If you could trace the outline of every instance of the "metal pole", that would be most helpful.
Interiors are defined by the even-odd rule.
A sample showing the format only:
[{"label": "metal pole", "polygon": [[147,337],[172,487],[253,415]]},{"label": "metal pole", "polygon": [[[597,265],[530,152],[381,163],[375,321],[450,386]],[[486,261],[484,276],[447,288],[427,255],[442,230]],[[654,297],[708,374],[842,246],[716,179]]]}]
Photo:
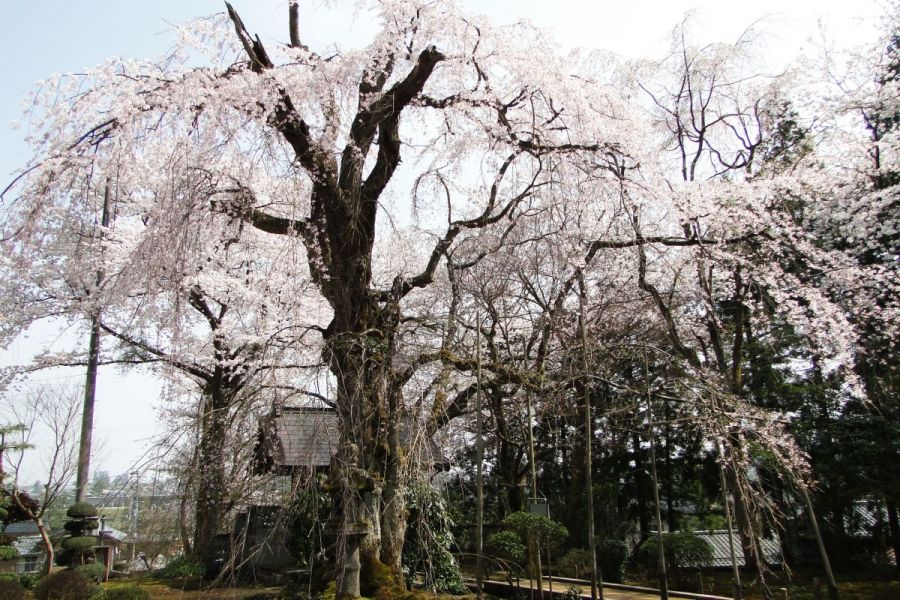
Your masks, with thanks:
[{"label": "metal pole", "polygon": [[657,526],[658,557],[659,567],[659,588],[661,600],[668,600],[667,572],[662,531],[661,514],[658,482],[656,465],[655,438],[653,423],[651,396],[649,382],[649,370],[647,357],[645,349],[644,354],[644,369],[648,419],[648,426],[650,445],[650,455],[651,475],[653,482],[653,488]]},{"label": "metal pole", "polygon": [[[83,408],[76,480],[75,502],[82,502],[87,494],[87,490],[89,474],[95,399],[100,347],[100,309],[96,307],[91,316],[91,323],[88,354],[88,361],[84,392]],[[110,200],[110,184],[107,178],[104,195],[101,219],[101,224],[104,229],[109,226]],[[98,270],[96,277],[96,282],[98,289],[103,279],[103,270]],[[101,231],[100,237],[102,241],[103,232]]]},{"label": "metal pole", "polygon": [[584,312],[584,297],[585,291],[582,284],[582,289],[580,297],[580,320],[585,379],[584,386],[584,399],[585,457],[585,480],[586,492],[588,537],[589,551],[591,558],[591,600],[603,599],[602,578],[597,562],[593,507],[592,478],[592,460],[591,456],[593,431],[590,402],[589,386],[587,380],[590,364],[588,353],[586,329],[586,322]]},{"label": "metal pole", "polygon": [[737,564],[733,536],[733,523],[731,510],[728,495],[724,464],[725,457],[721,442],[717,439],[717,449],[720,456],[719,471],[723,498],[728,530],[728,539],[733,579],[733,598],[736,600],[741,600],[742,596],[742,589],[740,577],[740,572]]},{"label": "metal pole", "polygon": [[477,595],[479,599],[483,598],[483,500],[483,434],[481,352],[481,322],[480,313],[476,313],[476,444],[476,585]]}]

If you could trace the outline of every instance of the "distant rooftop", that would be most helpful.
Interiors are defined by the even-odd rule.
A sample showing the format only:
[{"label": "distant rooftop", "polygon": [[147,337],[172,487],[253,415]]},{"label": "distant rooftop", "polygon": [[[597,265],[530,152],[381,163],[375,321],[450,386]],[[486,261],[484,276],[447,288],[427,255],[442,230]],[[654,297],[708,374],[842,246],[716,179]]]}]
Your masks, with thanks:
[{"label": "distant rooftop", "polygon": [[[707,542],[712,549],[712,560],[703,566],[712,567],[731,567],[731,557],[728,542],[728,530],[713,530],[711,531],[695,531],[696,535]],[[782,563],[781,547],[777,539],[764,538],[760,540],[764,562],[769,565],[777,565]],[[739,533],[736,531],[732,534],[735,558],[739,566],[744,566],[743,552],[741,547]]]},{"label": "distant rooftop", "polygon": [[9,523],[4,530],[4,534],[12,536],[40,535],[36,524],[32,521],[19,521],[17,522]]}]

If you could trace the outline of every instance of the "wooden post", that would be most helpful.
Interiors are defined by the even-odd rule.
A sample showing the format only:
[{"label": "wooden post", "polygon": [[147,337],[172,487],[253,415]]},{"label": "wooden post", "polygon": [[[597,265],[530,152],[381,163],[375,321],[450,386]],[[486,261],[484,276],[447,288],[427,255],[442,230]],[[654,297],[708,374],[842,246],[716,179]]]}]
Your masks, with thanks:
[{"label": "wooden post", "polygon": [[655,437],[653,426],[653,421],[651,397],[649,382],[649,370],[646,350],[644,350],[644,370],[648,425],[650,445],[650,456],[651,474],[653,485],[654,502],[657,525],[658,559],[659,567],[659,588],[661,600],[668,600],[667,573],[667,567],[665,557],[662,529],[658,479],[656,466]]},{"label": "wooden post", "polygon": [[817,520],[811,501],[805,486],[801,482],[800,487],[812,525],[817,544],[826,574],[830,600],[839,600],[839,593],[824,543]]},{"label": "wooden post", "polygon": [[741,600],[742,596],[742,589],[740,577],[740,572],[736,560],[736,555],[734,550],[733,529],[733,522],[728,495],[724,464],[725,457],[723,448],[720,440],[716,440],[717,448],[720,457],[719,470],[724,506],[728,530],[728,539],[733,580],[733,598],[736,600]]},{"label": "wooden post", "polygon": [[476,320],[476,591],[479,599],[483,598],[483,490],[483,434],[481,353],[481,322],[480,313],[476,313]]},{"label": "wooden post", "polygon": [[580,320],[585,379],[584,392],[585,464],[586,471],[585,476],[586,499],[589,553],[591,558],[591,600],[603,599],[602,576],[597,564],[593,506],[592,481],[592,442],[593,432],[591,412],[589,386],[587,382],[587,377],[590,367],[588,352],[586,329],[586,323],[584,311],[584,297],[586,292],[583,281],[580,298]]},{"label": "wooden post", "polygon": [[[95,308],[91,317],[91,323],[88,353],[88,361],[84,392],[84,396],[75,491],[75,502],[82,502],[87,494],[91,451],[97,376],[100,347],[100,308]],[[110,183],[108,179],[105,188],[101,219],[102,228],[108,227],[110,218]],[[98,270],[96,277],[96,283],[99,288],[104,276],[102,270]],[[101,231],[100,240],[104,233]]]}]

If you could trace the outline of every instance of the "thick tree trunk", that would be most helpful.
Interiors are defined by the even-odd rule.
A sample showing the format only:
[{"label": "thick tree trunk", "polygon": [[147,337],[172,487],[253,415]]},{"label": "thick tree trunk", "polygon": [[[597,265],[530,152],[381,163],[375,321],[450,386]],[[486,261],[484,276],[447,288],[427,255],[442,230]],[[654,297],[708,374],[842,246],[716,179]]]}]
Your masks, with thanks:
[{"label": "thick tree trunk", "polygon": [[895,558],[895,567],[900,573],[900,518],[898,518],[898,508],[895,502],[888,500],[886,504],[888,516],[888,523],[890,534],[890,539]]},{"label": "thick tree trunk", "polygon": [[205,565],[211,564],[215,557],[214,537],[222,528],[227,505],[227,490],[225,470],[225,448],[227,433],[227,403],[220,387],[210,385],[204,392],[200,418],[199,459],[195,506],[193,550],[194,557]]},{"label": "thick tree trunk", "polygon": [[403,545],[405,537],[407,512],[406,508],[405,487],[403,480],[405,458],[400,444],[401,412],[399,408],[399,393],[392,389],[390,400],[387,431],[387,458],[382,499],[381,530],[381,546],[380,559],[396,573],[400,574]]}]

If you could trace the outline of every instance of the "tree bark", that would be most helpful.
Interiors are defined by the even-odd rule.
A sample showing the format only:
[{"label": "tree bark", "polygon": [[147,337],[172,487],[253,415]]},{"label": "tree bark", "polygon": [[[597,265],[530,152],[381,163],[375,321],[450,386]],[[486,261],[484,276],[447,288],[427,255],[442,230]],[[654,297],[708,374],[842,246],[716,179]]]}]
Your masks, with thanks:
[{"label": "tree bark", "polygon": [[225,448],[227,433],[227,402],[222,391],[214,384],[209,384],[203,393],[199,428],[199,463],[196,467],[198,473],[194,514],[194,536],[192,549],[195,558],[203,564],[208,566],[215,558],[214,536],[221,531],[227,507],[227,490],[225,470]]}]

